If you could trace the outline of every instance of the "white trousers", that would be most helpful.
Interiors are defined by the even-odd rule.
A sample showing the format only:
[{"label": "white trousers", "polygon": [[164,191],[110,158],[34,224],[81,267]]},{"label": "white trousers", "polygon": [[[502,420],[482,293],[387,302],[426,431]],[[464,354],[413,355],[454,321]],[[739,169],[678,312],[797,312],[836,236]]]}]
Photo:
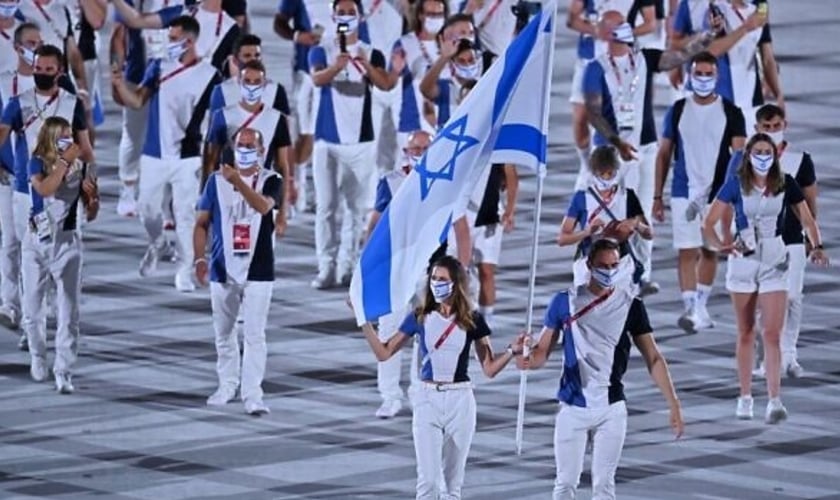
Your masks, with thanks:
[{"label": "white trousers", "polygon": [[81,279],[82,257],[81,238],[78,231],[60,231],[55,238],[42,243],[31,231],[27,231],[22,243],[22,272],[24,309],[26,313],[23,319],[23,325],[29,341],[29,351],[32,357],[46,358],[46,312],[45,301],[51,278],[56,286],[57,328],[55,340],[55,348],[56,354],[53,366],[53,373],[70,373],[77,357],[79,334],[79,304],[81,293]]},{"label": "white trousers", "polygon": [[[118,175],[121,183],[130,183],[137,182],[139,176],[140,160],[145,139],[148,116],[147,104],[139,109],[133,109],[126,106],[122,107],[122,132],[119,146],[118,159]],[[130,88],[136,88],[132,84],[128,84]]]},{"label": "white trousers", "polygon": [[[339,248],[342,247],[342,261],[339,267],[345,272],[352,270],[358,258],[365,218],[372,209],[375,199],[374,184],[377,172],[374,157],[374,146],[373,142],[344,145],[327,143],[319,140],[315,142],[313,154],[313,173],[316,199],[315,242],[319,273],[323,273],[336,266],[339,256]],[[349,217],[348,230],[342,234],[338,222],[338,211],[340,206],[346,208],[344,217]]]},{"label": "white trousers", "polygon": [[[638,159],[635,161],[623,163],[622,167],[625,187],[634,191],[638,198],[647,221],[652,224],[652,210],[654,198],[657,142],[639,146],[637,154]],[[629,240],[635,255],[644,266],[645,270],[642,277],[643,281],[649,281],[652,269],[652,256],[653,240],[645,240],[635,235]]]},{"label": "white trousers", "polygon": [[[402,368],[403,351],[399,351],[387,361],[377,363],[377,387],[383,401],[400,400],[405,396],[400,387]],[[386,341],[396,333],[409,310],[405,309],[379,318],[378,336],[381,341]],[[419,385],[418,365],[419,361],[419,350],[416,342],[412,342],[412,348],[409,361],[410,365],[410,393],[413,397],[412,390],[416,390]]]},{"label": "white trousers", "polygon": [[602,408],[582,408],[561,403],[556,419],[554,438],[554,448],[556,464],[556,476],[553,496],[553,500],[571,500],[575,498],[583,466],[588,434],[592,432],[593,445],[592,452],[592,500],[615,500],[615,475],[625,439],[627,419],[627,413],[625,403],[621,401]]},{"label": "white trousers", "polygon": [[[220,387],[241,388],[242,401],[262,399],[263,393],[261,385],[264,377],[267,357],[267,348],[265,330],[272,296],[273,282],[248,281],[243,285],[228,283],[211,282],[210,288],[217,357],[216,370]],[[243,327],[244,347],[241,359],[239,341],[234,327],[241,309],[244,322]]]},{"label": "white trousers", "polygon": [[[427,384],[421,384],[414,400],[412,430],[417,463],[417,475],[416,500],[460,500],[466,464],[476,425],[476,404],[472,389],[466,389],[439,391]],[[443,484],[439,484],[443,470]]]},{"label": "white trousers", "polygon": [[190,270],[194,259],[192,240],[193,230],[195,222],[195,208],[200,190],[199,172],[201,165],[201,157],[165,160],[142,155],[140,161],[140,179],[138,197],[139,213],[151,244],[159,244],[163,233],[163,220],[162,203],[166,185],[171,186],[173,197],[173,208],[176,225],[176,239],[179,254],[181,258],[180,271]]},{"label": "white trousers", "polygon": [[[380,174],[383,175],[393,170],[401,157],[400,151],[401,144],[397,136],[397,130],[399,126],[399,122],[402,97],[402,88],[401,84],[390,91],[386,91],[376,88],[372,89],[372,105],[371,109],[375,140],[376,162]],[[377,177],[374,182],[378,181]]]},{"label": "white trousers", "polygon": [[785,326],[781,338],[781,349],[783,362],[789,363],[797,359],[797,344],[801,326],[803,302],[804,275],[807,262],[807,258],[804,244],[787,245],[789,257],[788,280],[789,285],[788,292],[788,308]]},{"label": "white trousers", "polygon": [[[12,184],[0,184],[0,302],[5,307],[13,311],[20,318],[21,306],[20,291],[21,239],[23,235],[17,232],[14,215],[13,188]],[[8,176],[9,179],[13,185],[14,177]]]}]

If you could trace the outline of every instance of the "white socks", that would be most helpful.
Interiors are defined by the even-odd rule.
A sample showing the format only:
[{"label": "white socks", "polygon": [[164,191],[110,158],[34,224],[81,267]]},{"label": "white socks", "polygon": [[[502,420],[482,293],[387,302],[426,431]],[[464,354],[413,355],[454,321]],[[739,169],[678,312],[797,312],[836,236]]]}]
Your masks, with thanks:
[{"label": "white socks", "polygon": [[697,293],[693,290],[683,290],[681,296],[682,294],[682,298],[684,305],[684,311],[689,312],[693,310]]},{"label": "white socks", "polygon": [[696,302],[696,306],[704,310],[706,309],[707,303],[711,293],[712,287],[711,285],[706,285],[697,283]]}]

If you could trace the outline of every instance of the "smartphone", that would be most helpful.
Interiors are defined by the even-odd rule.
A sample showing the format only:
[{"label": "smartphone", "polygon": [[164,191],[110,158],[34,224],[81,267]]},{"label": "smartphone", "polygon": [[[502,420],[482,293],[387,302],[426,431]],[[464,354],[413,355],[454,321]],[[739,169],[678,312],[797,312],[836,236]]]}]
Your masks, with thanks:
[{"label": "smartphone", "polygon": [[220,165],[228,165],[235,166],[234,154],[232,147],[227,147],[222,151],[221,156]]}]

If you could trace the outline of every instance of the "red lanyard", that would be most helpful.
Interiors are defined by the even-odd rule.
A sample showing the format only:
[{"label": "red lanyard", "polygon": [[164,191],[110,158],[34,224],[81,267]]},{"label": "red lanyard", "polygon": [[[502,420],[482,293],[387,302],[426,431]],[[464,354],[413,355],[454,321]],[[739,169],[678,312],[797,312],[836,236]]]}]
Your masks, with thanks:
[{"label": "red lanyard", "polygon": [[0,36],[1,36],[7,40],[11,40],[11,38],[5,31],[5,30],[0,29]]},{"label": "red lanyard", "polygon": [[[215,37],[217,38],[220,36],[223,19],[224,11],[220,10],[218,13],[216,26],[215,31]],[[192,13],[192,17],[195,18],[197,14],[200,7],[196,7]]]},{"label": "red lanyard", "polygon": [[437,351],[442,345],[452,332],[457,324],[453,320],[438,340],[434,343],[434,350]]},{"label": "red lanyard", "polygon": [[742,23],[746,22],[745,21],[745,19],[743,16],[739,11],[739,10],[736,6],[732,5],[731,8]]},{"label": "red lanyard", "polygon": [[[614,198],[617,193],[618,187],[616,186],[610,192],[609,196],[604,197],[603,201],[603,205],[609,206],[612,202]],[[589,224],[603,211],[603,207],[600,203],[599,206],[594,209],[588,220]]]},{"label": "red lanyard", "polygon": [[38,2],[38,0],[33,0],[33,2],[35,6],[46,20],[48,23],[52,24],[52,19],[51,17]]},{"label": "red lanyard", "polygon": [[500,5],[503,0],[496,0],[480,23],[477,28],[480,30],[484,28],[489,22],[491,18]]},{"label": "red lanyard", "polygon": [[258,116],[262,112],[264,108],[264,104],[261,104],[258,109],[251,113],[241,125],[237,129],[233,136],[234,139],[240,132],[248,127]]},{"label": "red lanyard", "polygon": [[[38,113],[30,116],[28,120],[23,124],[22,131],[24,131],[37,120],[40,119],[43,114],[52,103],[58,98],[60,91],[58,91],[50,97],[43,107],[39,109]],[[36,106],[37,104],[37,93],[36,95]]]},{"label": "red lanyard", "polygon": [[178,68],[166,75],[160,78],[158,85],[160,85],[181,73],[194,66],[198,63],[198,58],[190,63],[182,66]]},{"label": "red lanyard", "polygon": [[17,96],[18,94],[18,75],[16,72],[15,74],[12,81],[12,97]]},{"label": "red lanyard", "polygon": [[614,288],[610,288],[607,292],[597,297],[575,314],[564,321],[564,328],[571,326],[572,323],[578,320],[597,306],[606,301],[610,297],[614,290]]},{"label": "red lanyard", "polygon": [[[632,53],[628,53],[629,58],[631,67],[631,71],[633,74],[633,79],[630,84],[629,94],[633,94],[638,81],[638,76],[636,72],[636,68],[635,59]],[[617,65],[612,55],[608,55],[608,59],[613,70],[617,81],[619,86],[619,93],[623,95],[623,84],[621,74]]]}]

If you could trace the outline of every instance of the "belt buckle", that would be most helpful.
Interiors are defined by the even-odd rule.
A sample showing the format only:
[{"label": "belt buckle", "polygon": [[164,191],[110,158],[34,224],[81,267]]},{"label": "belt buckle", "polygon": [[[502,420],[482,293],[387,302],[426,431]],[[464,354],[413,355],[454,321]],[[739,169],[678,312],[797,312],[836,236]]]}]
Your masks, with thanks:
[{"label": "belt buckle", "polygon": [[445,385],[441,383],[437,383],[439,384],[435,384],[435,390],[438,392],[444,392],[447,390],[443,387],[445,387]]}]

